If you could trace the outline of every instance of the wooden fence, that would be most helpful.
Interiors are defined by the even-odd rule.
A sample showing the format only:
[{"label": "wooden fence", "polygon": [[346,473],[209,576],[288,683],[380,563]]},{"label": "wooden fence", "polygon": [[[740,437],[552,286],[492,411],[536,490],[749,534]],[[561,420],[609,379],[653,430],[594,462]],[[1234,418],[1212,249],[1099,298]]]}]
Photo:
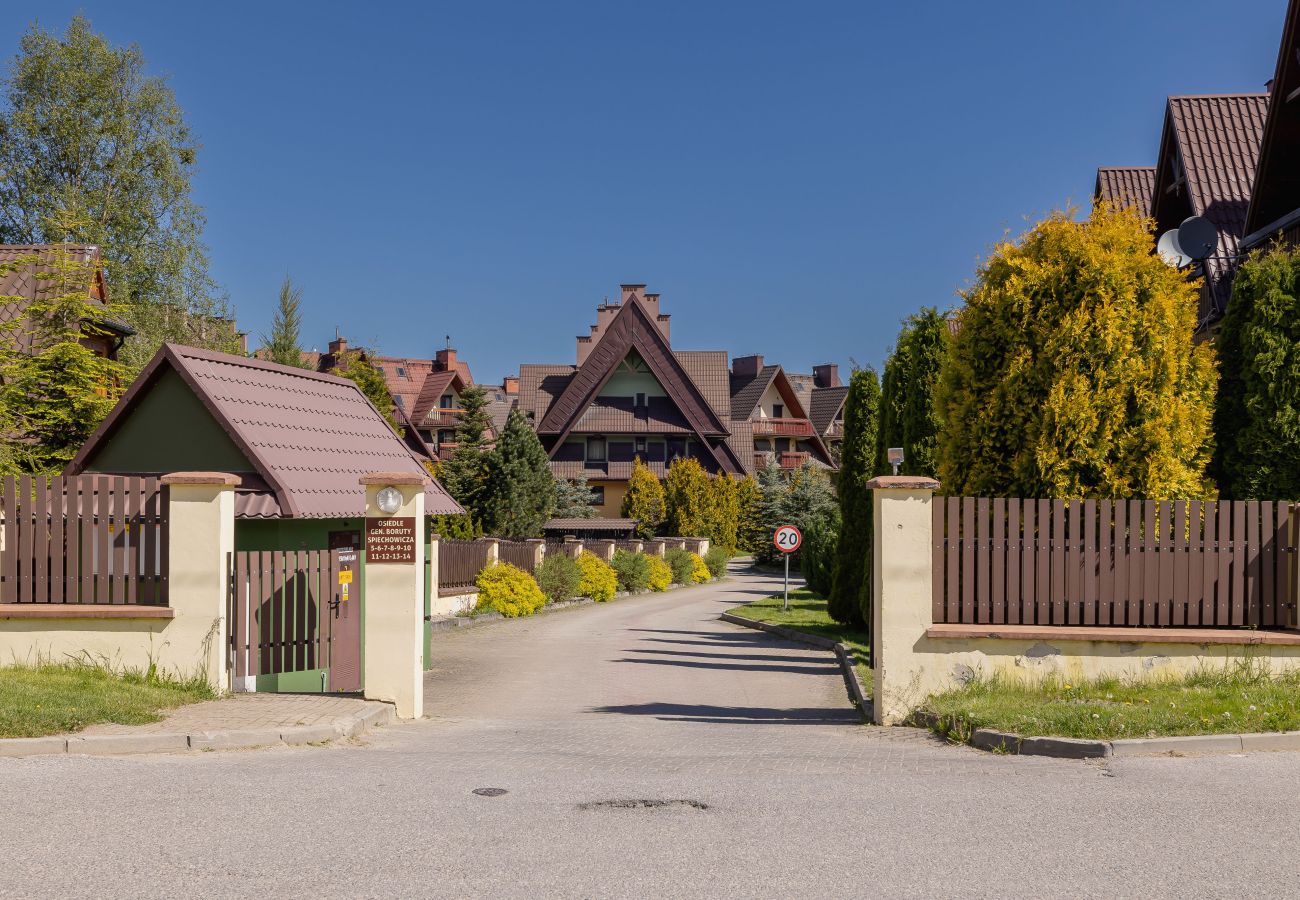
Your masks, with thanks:
[{"label": "wooden fence", "polygon": [[534,572],[537,562],[537,543],[526,541],[517,542],[501,540],[498,543],[498,557],[501,562],[510,564],[530,573]]},{"label": "wooden fence", "polygon": [[1166,627],[1289,627],[1295,622],[1297,503],[1270,501],[1183,501],[1037,500],[939,497],[933,502],[933,616],[936,623]]},{"label": "wooden fence", "polygon": [[3,517],[3,547],[0,551],[0,603],[126,604],[166,606],[168,561],[167,490],[154,478],[84,475],[72,477],[6,477],[0,480],[0,513]]},{"label": "wooden fence", "polygon": [[579,555],[579,551],[582,546],[582,542],[574,541],[565,542],[561,541],[554,541],[552,542],[547,542],[545,552],[547,556],[558,554],[566,555],[571,558],[575,558]]},{"label": "wooden fence", "polygon": [[440,590],[473,588],[478,575],[487,564],[489,542],[485,540],[470,541],[462,540],[440,540],[438,555],[438,586]]},{"label": "wooden fence", "polygon": [[328,550],[274,551],[240,551],[233,553],[228,615],[233,673],[237,677],[283,674],[327,667],[330,659],[330,605],[338,578],[337,554]]}]

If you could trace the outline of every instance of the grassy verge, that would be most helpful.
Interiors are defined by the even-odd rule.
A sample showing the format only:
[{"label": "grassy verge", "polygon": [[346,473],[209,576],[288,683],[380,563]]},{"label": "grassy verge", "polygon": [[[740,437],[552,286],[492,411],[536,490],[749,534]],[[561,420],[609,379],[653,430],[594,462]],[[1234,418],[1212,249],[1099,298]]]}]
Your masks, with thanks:
[{"label": "grassy verge", "polygon": [[728,610],[732,614],[809,633],[841,642],[852,649],[855,659],[855,667],[865,689],[870,692],[872,682],[867,635],[836,622],[827,614],[825,598],[809,590],[797,590],[790,593],[789,610],[783,610],[783,597],[776,595]]},{"label": "grassy verge", "polygon": [[162,710],[211,698],[215,695],[204,681],[177,682],[138,673],[114,674],[99,666],[70,663],[0,668],[0,738],[31,737],[77,731],[96,723],[143,724],[160,720]]},{"label": "grassy verge", "polygon": [[1224,733],[1300,730],[1300,673],[1273,675],[1263,666],[1249,661],[1220,669],[1206,669],[1182,678],[1142,679],[1101,678],[1074,682],[1053,678],[1033,687],[1000,678],[977,680],[965,686],[929,698],[922,708],[942,718],[940,730],[957,740],[966,740],[975,728],[987,728],[1030,736],[1053,736],[1104,739],[1136,738]]}]

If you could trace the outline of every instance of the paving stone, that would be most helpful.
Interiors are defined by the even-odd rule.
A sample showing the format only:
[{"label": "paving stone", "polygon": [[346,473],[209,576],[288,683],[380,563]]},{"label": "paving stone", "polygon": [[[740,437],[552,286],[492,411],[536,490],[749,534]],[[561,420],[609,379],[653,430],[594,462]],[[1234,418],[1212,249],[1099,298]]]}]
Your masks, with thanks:
[{"label": "paving stone", "polygon": [[188,735],[181,733],[144,733],[140,734],[109,734],[89,735],[67,738],[68,754],[114,755],[119,754],[181,752],[190,750]]},{"label": "paving stone", "polygon": [[60,736],[49,736],[51,737],[17,738],[0,740],[0,757],[14,757],[59,754],[66,753],[67,745],[67,738]]},{"label": "paving stone", "polygon": [[1173,753],[1195,753],[1242,752],[1243,742],[1240,735],[1210,735],[1117,740],[1112,743],[1114,756],[1128,756]]}]

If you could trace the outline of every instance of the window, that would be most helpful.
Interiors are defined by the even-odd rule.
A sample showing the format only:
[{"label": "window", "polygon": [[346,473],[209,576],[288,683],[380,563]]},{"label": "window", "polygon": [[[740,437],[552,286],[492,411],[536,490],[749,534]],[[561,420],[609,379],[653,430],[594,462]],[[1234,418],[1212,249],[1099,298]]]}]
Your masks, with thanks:
[{"label": "window", "polygon": [[454,436],[454,432],[447,430],[439,430],[437,440],[439,444],[447,443],[452,441]]},{"label": "window", "polygon": [[408,378],[407,372],[405,368],[398,366],[396,370],[397,377],[404,378]]},{"label": "window", "polygon": [[586,460],[594,462],[602,462],[606,461],[606,442],[604,437],[589,437],[587,443]]},{"label": "window", "polygon": [[635,439],[635,452],[640,455],[644,455],[646,451],[647,442],[645,437],[639,437]]},{"label": "window", "polygon": [[440,397],[439,406],[442,409],[448,409],[452,408],[453,402],[453,398],[451,394],[445,394]]},{"label": "window", "polygon": [[635,396],[635,405],[637,409],[645,408],[647,404],[645,393],[637,393]]},{"label": "window", "polygon": [[772,418],[783,418],[784,408],[782,404],[773,404],[772,411]]},{"label": "window", "polygon": [[589,486],[589,490],[591,495],[593,505],[602,506],[605,504],[605,486]]},{"label": "window", "polygon": [[398,394],[394,399],[395,403],[398,408],[404,408],[404,397]]}]

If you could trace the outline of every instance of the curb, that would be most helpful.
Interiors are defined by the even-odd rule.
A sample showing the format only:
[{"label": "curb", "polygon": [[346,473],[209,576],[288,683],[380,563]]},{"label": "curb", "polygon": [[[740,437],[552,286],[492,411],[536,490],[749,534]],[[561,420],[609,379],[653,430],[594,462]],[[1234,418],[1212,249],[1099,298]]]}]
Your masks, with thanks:
[{"label": "curb", "polygon": [[[548,603],[531,615],[510,619],[497,612],[489,612],[474,616],[453,616],[433,617],[427,620],[431,632],[449,631],[502,621],[527,621],[549,613],[582,606],[597,605],[597,601],[585,597],[552,603]],[[603,602],[608,603],[618,599],[652,596],[656,594],[669,594],[679,590],[706,586],[697,584],[683,585],[673,584],[667,590],[656,592],[647,590],[636,594],[617,592],[612,600]],[[718,584],[726,581],[726,577],[712,580],[706,585]]]},{"label": "curb", "polygon": [[103,756],[258,748],[278,745],[301,746],[356,736],[373,727],[390,724],[396,721],[395,706],[379,701],[367,701],[365,708],[327,725],[291,726],[281,728],[173,733],[87,735],[0,739],[0,757],[23,757],[60,755]]},{"label": "curb", "polygon": [[850,698],[862,715],[865,722],[871,723],[873,718],[872,701],[866,694],[853,662],[853,650],[842,643],[823,637],[782,626],[750,619],[730,613],[721,613],[720,620],[755,630],[760,630],[797,643],[801,643],[820,649],[833,651],[841,668]]},{"label": "curb", "polygon": [[[976,749],[1013,754],[1075,759],[1088,759],[1161,755],[1180,755],[1186,753],[1238,753],[1250,751],[1300,751],[1300,731],[1179,736],[1154,738],[1107,740],[1036,736],[1030,737],[990,729],[976,728],[967,743]],[[916,711],[908,721],[935,731],[946,725],[941,717],[926,711]]]}]

